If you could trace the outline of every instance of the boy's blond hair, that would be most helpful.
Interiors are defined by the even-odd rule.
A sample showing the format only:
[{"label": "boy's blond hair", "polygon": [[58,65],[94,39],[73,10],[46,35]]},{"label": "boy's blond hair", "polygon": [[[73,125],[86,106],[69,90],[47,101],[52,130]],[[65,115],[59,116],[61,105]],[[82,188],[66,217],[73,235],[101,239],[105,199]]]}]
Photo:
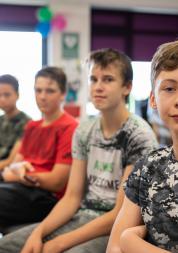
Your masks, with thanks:
[{"label": "boy's blond hair", "polygon": [[157,77],[160,73],[162,71],[170,71],[174,70],[178,68],[178,39],[177,41],[166,43],[159,46],[157,50],[152,59],[151,70],[151,78],[152,88],[154,91],[154,83]]}]

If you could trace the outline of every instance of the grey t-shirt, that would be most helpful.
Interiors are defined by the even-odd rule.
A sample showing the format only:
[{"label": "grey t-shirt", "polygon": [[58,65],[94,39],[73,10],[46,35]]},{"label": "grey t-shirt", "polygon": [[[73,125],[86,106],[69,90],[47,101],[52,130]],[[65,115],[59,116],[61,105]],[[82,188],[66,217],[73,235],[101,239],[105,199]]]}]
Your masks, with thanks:
[{"label": "grey t-shirt", "polygon": [[82,208],[92,209],[98,211],[109,211],[114,207],[116,199],[117,190],[119,187],[124,168],[128,165],[134,164],[142,155],[147,153],[157,147],[157,144],[155,136],[150,126],[141,118],[135,115],[131,115],[122,127],[109,139],[105,139],[101,130],[100,123],[100,117],[84,122],[78,127],[75,133],[73,141],[73,158],[79,159],[87,161],[87,167],[86,190],[82,204]]},{"label": "grey t-shirt", "polygon": [[129,177],[127,181],[125,192],[128,198],[132,201],[140,206],[143,219],[148,231],[147,240],[158,247],[163,248],[174,253],[178,253],[178,161],[175,159],[172,147],[168,147],[157,150],[159,151],[154,151],[140,161],[137,162],[133,171]]}]

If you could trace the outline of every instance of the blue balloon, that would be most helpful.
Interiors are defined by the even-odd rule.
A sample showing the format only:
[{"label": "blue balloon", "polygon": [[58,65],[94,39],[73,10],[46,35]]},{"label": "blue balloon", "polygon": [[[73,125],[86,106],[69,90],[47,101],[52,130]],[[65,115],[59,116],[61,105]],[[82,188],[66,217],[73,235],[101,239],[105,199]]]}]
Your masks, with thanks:
[{"label": "blue balloon", "polygon": [[51,27],[50,23],[48,22],[39,22],[36,27],[36,31],[40,33],[41,33],[42,37],[45,38],[47,37],[50,31]]}]

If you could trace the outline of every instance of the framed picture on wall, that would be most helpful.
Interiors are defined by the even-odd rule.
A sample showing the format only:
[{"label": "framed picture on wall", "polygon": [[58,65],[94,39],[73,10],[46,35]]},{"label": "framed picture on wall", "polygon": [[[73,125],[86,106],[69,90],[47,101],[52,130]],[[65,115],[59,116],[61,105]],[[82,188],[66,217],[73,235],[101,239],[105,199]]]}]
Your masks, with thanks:
[{"label": "framed picture on wall", "polygon": [[65,59],[75,59],[79,58],[79,35],[78,33],[66,32],[67,33],[62,33],[62,57]]}]

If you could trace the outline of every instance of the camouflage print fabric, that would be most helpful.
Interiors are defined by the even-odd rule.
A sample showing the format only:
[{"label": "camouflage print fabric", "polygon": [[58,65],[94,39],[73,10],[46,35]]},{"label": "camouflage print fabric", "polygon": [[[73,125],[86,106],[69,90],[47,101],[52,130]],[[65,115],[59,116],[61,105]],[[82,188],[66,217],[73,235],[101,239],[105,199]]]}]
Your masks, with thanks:
[{"label": "camouflage print fabric", "polygon": [[20,139],[23,133],[23,130],[25,125],[30,118],[24,113],[22,112],[20,112],[12,118],[8,119],[5,115],[0,116],[0,160],[8,157],[11,150],[17,140]]},{"label": "camouflage print fabric", "polygon": [[173,253],[178,253],[178,161],[175,159],[172,146],[171,147],[163,148],[153,152],[147,157],[137,162],[135,167],[126,184],[125,192],[128,198],[139,205],[141,208],[142,215],[148,231],[148,235],[147,240],[158,247],[163,248],[172,252]]}]

